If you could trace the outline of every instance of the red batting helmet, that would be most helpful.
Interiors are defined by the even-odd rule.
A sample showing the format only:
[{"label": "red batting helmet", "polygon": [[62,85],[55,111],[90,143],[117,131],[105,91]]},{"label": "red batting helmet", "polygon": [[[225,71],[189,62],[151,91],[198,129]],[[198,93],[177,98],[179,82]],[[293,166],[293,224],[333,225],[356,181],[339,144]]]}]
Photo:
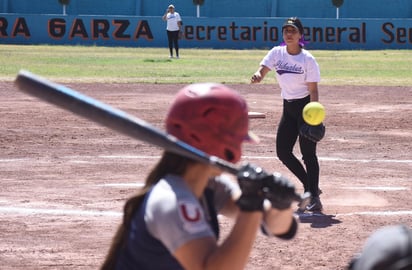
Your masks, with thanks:
[{"label": "red batting helmet", "polygon": [[173,135],[182,141],[210,155],[216,156],[230,162],[236,162],[240,160],[241,154],[241,145],[244,140],[248,141],[253,140],[248,131],[248,110],[246,102],[239,93],[221,84],[209,83],[201,83],[188,85],[179,91],[168,113],[166,121],[166,126],[167,132]]}]

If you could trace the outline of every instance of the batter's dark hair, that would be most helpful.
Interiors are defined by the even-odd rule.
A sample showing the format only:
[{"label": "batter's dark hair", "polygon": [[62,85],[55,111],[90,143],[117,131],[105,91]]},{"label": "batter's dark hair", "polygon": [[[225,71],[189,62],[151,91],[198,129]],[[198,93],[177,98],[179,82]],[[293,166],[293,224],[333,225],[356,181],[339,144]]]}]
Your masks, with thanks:
[{"label": "batter's dark hair", "polygon": [[153,186],[161,179],[168,174],[182,175],[187,170],[188,166],[194,164],[195,161],[170,152],[164,152],[160,160],[151,171],[147,177],[143,188],[134,196],[127,200],[124,207],[124,213],[123,220],[118,229],[112,241],[109,251],[101,268],[101,270],[114,270],[117,262],[117,255],[119,251],[125,248],[128,234],[129,233],[131,221],[135,213],[139,210],[146,195]]}]

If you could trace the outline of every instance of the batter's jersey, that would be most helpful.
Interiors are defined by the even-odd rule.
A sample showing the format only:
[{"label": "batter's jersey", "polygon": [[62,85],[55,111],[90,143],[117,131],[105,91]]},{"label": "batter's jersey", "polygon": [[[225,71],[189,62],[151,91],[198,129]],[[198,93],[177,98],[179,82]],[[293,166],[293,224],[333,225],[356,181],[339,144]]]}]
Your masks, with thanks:
[{"label": "batter's jersey", "polygon": [[178,12],[170,13],[170,12],[166,15],[167,25],[166,29],[169,31],[177,31],[181,30],[179,28],[178,22],[182,21],[181,20],[180,14]]},{"label": "batter's jersey", "polygon": [[211,180],[209,184],[208,189],[213,191],[214,198],[212,203],[216,209],[210,209],[207,205],[204,197],[200,200],[192,193],[184,181],[179,177],[175,175],[168,175],[157,183],[149,192],[146,196],[139,210],[134,216],[132,220],[130,231],[127,237],[126,246],[118,254],[117,265],[116,269],[138,269],[142,270],[151,269],[161,270],[163,269],[174,270],[183,269],[173,255],[174,251],[186,243],[192,240],[205,237],[213,237],[217,238],[216,233],[213,229],[216,224],[210,224],[217,221],[216,214],[224,205],[231,196],[232,192],[236,187],[229,179],[222,177]]},{"label": "batter's jersey", "polygon": [[281,89],[281,95],[283,98],[288,100],[293,99],[300,99],[309,95],[307,82],[320,82],[320,70],[317,62],[311,53],[304,49],[302,49],[301,53],[297,55],[292,55],[287,52],[286,46],[276,46],[271,49],[263,59],[260,64],[265,66],[272,70],[276,70],[276,77]]}]

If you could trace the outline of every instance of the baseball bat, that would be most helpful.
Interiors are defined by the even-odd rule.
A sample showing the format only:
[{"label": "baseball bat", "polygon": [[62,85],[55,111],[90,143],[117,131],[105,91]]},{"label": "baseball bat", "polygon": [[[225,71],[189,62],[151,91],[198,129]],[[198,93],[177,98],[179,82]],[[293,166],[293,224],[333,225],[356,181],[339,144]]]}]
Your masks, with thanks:
[{"label": "baseball bat", "polygon": [[[65,86],[52,82],[30,72],[22,69],[18,74],[15,80],[15,84],[21,91],[64,109],[85,118],[116,131],[128,136],[162,148],[167,151],[175,153],[194,160],[216,166],[222,170],[235,175],[240,171],[234,164],[217,157],[209,155],[179,140],[173,136],[156,128],[142,119],[137,118],[121,110],[117,109]],[[296,193],[294,199],[302,205],[306,206],[308,202],[308,195],[301,195]]]}]

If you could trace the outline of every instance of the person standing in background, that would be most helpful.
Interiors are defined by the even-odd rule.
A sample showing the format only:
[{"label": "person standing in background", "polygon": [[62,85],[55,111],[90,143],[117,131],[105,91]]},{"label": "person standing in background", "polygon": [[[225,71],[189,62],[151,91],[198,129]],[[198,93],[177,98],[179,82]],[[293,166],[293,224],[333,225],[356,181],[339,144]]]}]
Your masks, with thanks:
[{"label": "person standing in background", "polygon": [[[320,70],[317,62],[310,52],[303,48],[305,44],[304,35],[304,29],[300,20],[294,16],[286,20],[282,26],[283,42],[278,46],[273,47],[262,60],[258,69],[251,77],[251,83],[257,83],[261,82],[268,72],[272,70],[276,71],[276,77],[281,89],[281,95],[283,99],[283,112],[278,127],[276,141],[276,149],[277,155],[282,162],[299,180],[303,185],[305,192],[310,192],[312,196],[311,202],[307,207],[307,211],[321,211],[323,207],[319,197],[320,193],[319,184],[319,165],[316,153],[317,142],[304,136],[300,131],[304,123],[302,115],[303,108],[307,103],[319,100],[318,83],[320,80]],[[298,139],[305,167],[301,163],[293,153],[293,149]],[[313,128],[325,128],[322,124]]]},{"label": "person standing in background", "polygon": [[173,47],[174,47],[176,54],[176,58],[179,58],[179,44],[178,44],[180,29],[181,31],[182,22],[181,17],[179,13],[175,11],[175,8],[173,4],[169,5],[165,13],[162,18],[163,20],[167,22],[167,26],[166,29],[167,33],[169,50],[170,54],[169,58],[173,58]]}]

